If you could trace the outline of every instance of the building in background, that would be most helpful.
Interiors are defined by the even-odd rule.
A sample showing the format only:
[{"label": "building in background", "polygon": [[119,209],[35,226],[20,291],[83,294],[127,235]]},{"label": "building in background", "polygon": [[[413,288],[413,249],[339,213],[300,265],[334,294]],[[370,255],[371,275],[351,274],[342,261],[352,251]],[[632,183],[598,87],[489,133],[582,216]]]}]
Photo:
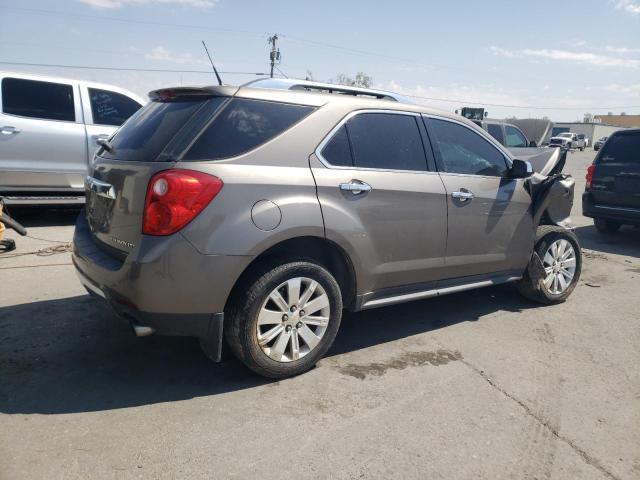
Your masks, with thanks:
[{"label": "building in background", "polygon": [[604,124],[611,125],[619,127],[636,128],[640,128],[640,115],[627,115],[623,113],[619,115],[614,115],[610,113],[606,115],[595,115],[595,121]]},{"label": "building in background", "polygon": [[[586,139],[588,139],[588,146],[592,147],[595,141],[603,137],[608,137],[614,132],[624,128],[630,128],[609,124],[601,123],[595,122],[555,122],[551,132],[551,136],[556,136],[561,133],[566,132],[570,132],[578,134],[584,134]],[[545,140],[547,143],[550,137]]]}]

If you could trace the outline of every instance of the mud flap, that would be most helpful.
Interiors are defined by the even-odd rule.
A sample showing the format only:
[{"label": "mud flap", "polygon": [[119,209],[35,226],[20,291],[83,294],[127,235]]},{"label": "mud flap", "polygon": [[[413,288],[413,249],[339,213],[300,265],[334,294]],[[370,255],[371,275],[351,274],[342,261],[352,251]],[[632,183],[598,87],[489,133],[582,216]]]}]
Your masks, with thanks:
[{"label": "mud flap", "polygon": [[543,263],[541,259],[535,250],[532,255],[529,263],[527,267],[526,274],[529,278],[532,284],[536,290],[541,290],[542,286],[542,282],[545,280],[546,274]]}]

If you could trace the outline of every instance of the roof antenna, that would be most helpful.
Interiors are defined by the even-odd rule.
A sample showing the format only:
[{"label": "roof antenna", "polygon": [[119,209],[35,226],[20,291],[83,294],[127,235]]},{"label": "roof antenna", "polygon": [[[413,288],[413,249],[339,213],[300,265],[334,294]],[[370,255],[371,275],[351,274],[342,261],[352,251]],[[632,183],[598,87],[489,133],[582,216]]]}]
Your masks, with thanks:
[{"label": "roof antenna", "polygon": [[221,86],[223,86],[223,83],[219,74],[209,53],[208,49],[203,39],[202,42],[206,53],[208,57],[219,84]]}]

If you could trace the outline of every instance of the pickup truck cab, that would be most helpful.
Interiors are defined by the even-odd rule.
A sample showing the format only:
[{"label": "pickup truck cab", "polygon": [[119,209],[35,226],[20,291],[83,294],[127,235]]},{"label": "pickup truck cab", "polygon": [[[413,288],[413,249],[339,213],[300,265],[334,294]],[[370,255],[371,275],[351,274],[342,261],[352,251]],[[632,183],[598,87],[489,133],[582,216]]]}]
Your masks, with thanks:
[{"label": "pickup truck cab", "polygon": [[582,152],[585,148],[585,143],[584,136],[581,140],[578,135],[578,134],[570,132],[565,132],[557,134],[559,135],[550,138],[549,143],[549,147],[560,147],[567,150],[580,149]]},{"label": "pickup truck cab", "polygon": [[0,72],[0,193],[8,205],[69,204],[84,204],[84,181],[88,166],[100,139],[106,139],[147,101],[119,87],[82,81],[18,73]]}]

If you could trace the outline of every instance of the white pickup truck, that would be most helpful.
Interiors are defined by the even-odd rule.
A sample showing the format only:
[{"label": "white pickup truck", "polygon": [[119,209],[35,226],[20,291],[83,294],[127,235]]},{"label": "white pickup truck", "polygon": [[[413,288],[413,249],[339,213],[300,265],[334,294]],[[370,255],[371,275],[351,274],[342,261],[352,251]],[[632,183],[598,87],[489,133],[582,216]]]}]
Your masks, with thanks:
[{"label": "white pickup truck", "polygon": [[569,132],[562,132],[557,135],[550,138],[549,143],[549,147],[560,147],[567,150],[579,149],[581,151],[585,150],[586,144],[584,134],[581,139],[578,134]]},{"label": "white pickup truck", "polygon": [[81,81],[7,72],[0,72],[0,194],[8,205],[67,204],[84,204],[84,181],[89,163],[101,139],[106,139],[146,102],[141,98],[125,90],[112,86]]}]

